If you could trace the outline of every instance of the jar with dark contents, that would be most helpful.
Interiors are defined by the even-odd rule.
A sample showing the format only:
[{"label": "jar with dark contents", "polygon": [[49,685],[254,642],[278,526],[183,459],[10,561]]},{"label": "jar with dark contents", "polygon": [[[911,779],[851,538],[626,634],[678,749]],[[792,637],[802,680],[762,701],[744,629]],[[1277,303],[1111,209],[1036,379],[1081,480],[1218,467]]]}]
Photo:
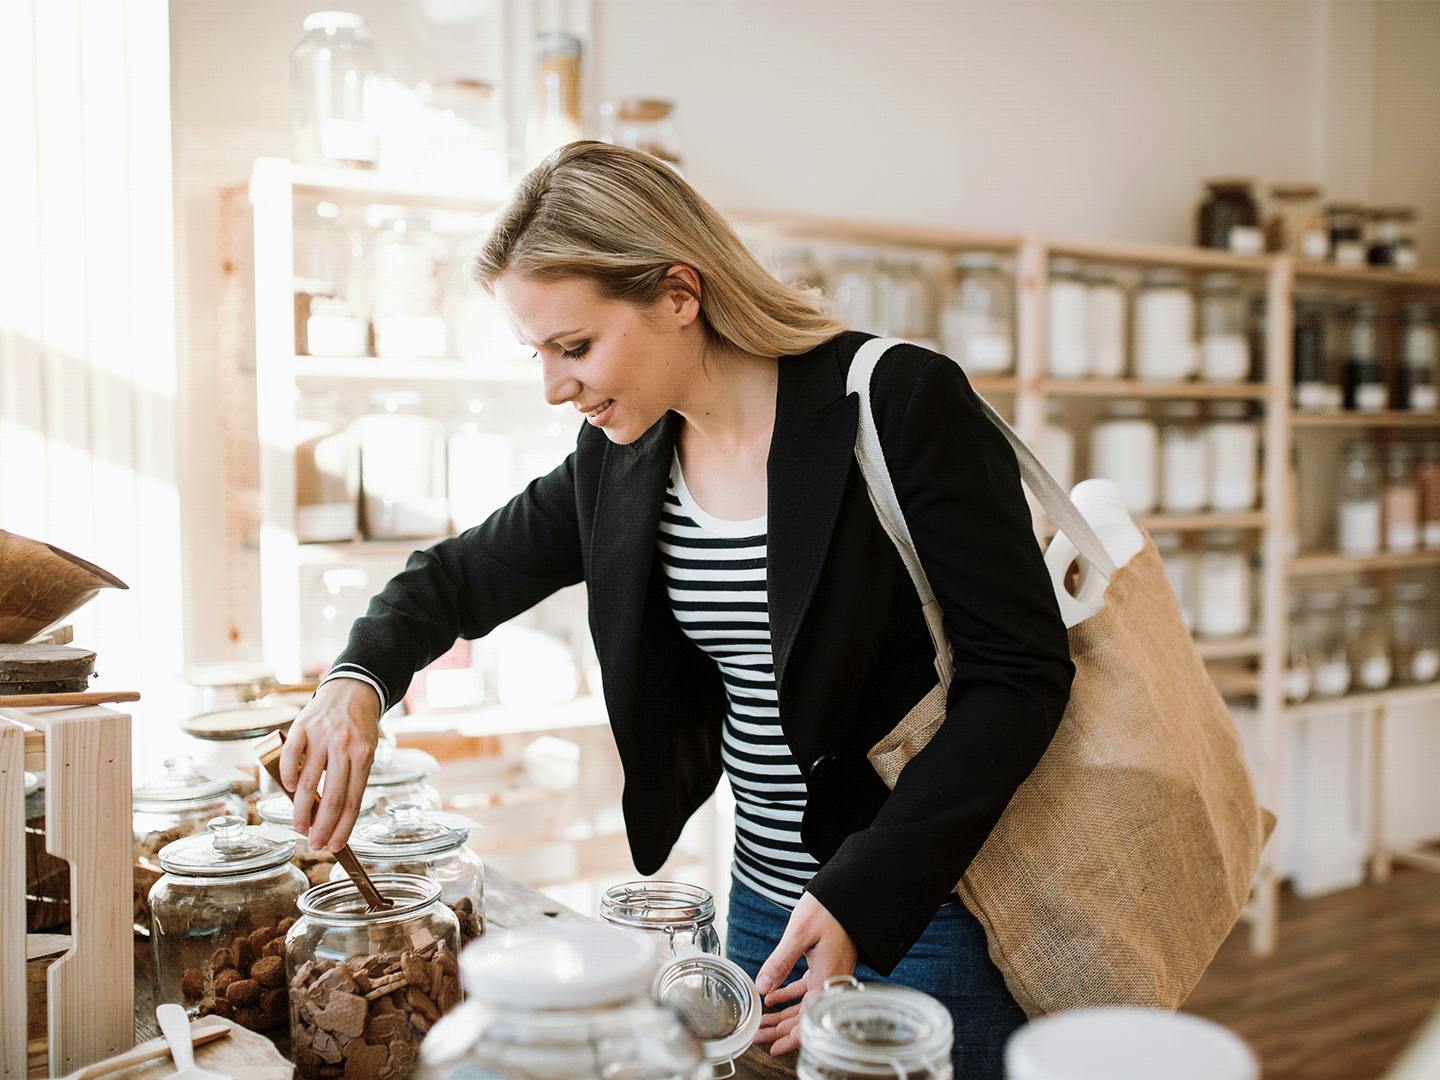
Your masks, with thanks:
[{"label": "jar with dark contents", "polygon": [[1343,407],[1347,410],[1363,412],[1376,412],[1385,410],[1389,401],[1380,359],[1378,342],[1380,309],[1375,302],[1363,301],[1353,306],[1348,315],[1347,349],[1342,370]]},{"label": "jar with dark contents", "polygon": [[1367,243],[1367,260],[1370,265],[1402,270],[1416,269],[1417,259],[1414,237],[1415,211],[1412,207],[1375,207],[1370,210]]},{"label": "jar with dark contents", "polygon": [[1330,258],[1339,265],[1352,266],[1364,265],[1367,254],[1364,235],[1365,217],[1363,208],[1359,203],[1343,202],[1333,202],[1324,207],[1330,242]]},{"label": "jar with dark contents", "polygon": [[1321,300],[1306,298],[1296,300],[1293,331],[1293,351],[1294,405],[1297,410],[1305,412],[1323,411],[1333,406],[1332,389],[1328,381],[1326,339],[1326,304]]},{"label": "jar with dark contents", "polygon": [[1227,178],[1205,180],[1206,196],[1199,209],[1197,220],[1197,242],[1198,246],[1247,254],[1257,254],[1263,249],[1263,235],[1260,228],[1259,210],[1253,195],[1253,181],[1248,178]]},{"label": "jar with dark contents", "polygon": [[1406,304],[1403,310],[1404,325],[1393,390],[1393,406],[1397,409],[1432,413],[1440,406],[1440,380],[1437,376],[1437,368],[1440,364],[1440,328],[1435,307],[1422,302]]}]

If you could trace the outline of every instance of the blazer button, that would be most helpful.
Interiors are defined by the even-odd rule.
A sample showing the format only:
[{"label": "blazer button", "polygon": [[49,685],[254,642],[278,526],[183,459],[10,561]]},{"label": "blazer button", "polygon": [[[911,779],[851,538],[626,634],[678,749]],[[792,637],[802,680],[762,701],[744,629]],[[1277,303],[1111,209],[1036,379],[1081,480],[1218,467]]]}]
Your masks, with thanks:
[{"label": "blazer button", "polygon": [[829,771],[835,760],[834,754],[823,754],[812,763],[806,777],[811,780],[821,780]]}]

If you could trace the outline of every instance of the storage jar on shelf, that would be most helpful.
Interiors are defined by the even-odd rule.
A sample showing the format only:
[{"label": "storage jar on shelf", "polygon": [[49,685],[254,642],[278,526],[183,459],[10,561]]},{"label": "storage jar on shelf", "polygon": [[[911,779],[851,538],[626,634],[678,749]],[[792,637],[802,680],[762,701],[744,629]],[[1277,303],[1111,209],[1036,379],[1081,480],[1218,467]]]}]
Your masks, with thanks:
[{"label": "storage jar on shelf", "polygon": [[1341,620],[1341,598],[1337,591],[1330,589],[1315,589],[1307,595],[1305,603],[1306,634],[1311,648],[1312,687],[1315,697],[1332,698],[1342,696],[1348,692],[1352,683],[1352,673]]},{"label": "storage jar on shelf", "polygon": [[1348,312],[1347,347],[1342,373],[1343,407],[1348,410],[1364,412],[1376,412],[1386,410],[1388,398],[1379,355],[1378,335],[1379,307],[1372,301],[1361,301]]},{"label": "storage jar on shelf", "polygon": [[1138,379],[1154,381],[1182,381],[1193,377],[1197,370],[1198,356],[1194,338],[1195,302],[1184,271],[1163,267],[1149,270],[1144,275],[1135,300],[1132,369]]},{"label": "storage jar on shelf", "polygon": [[263,692],[268,696],[249,703],[213,709],[192,716],[181,722],[181,730],[193,740],[186,750],[203,771],[229,770],[241,778],[234,785],[235,794],[248,797],[257,791],[269,791],[272,781],[259,767],[256,748],[262,738],[292,722],[301,707],[296,704],[269,700],[268,695],[273,683],[268,683]]},{"label": "storage jar on shelf", "polygon": [[367,539],[390,540],[434,538],[445,534],[450,519],[446,490],[446,443],[444,426],[434,418],[419,412],[420,394],[412,392],[384,392],[372,399],[384,409],[353,420],[361,461],[362,520]]},{"label": "storage jar on shelf", "polygon": [[1203,277],[1200,288],[1200,376],[1203,380],[1218,382],[1239,382],[1250,378],[1251,360],[1249,350],[1248,301],[1233,273],[1214,273]]},{"label": "storage jar on shelf", "polygon": [[683,171],[683,156],[674,116],[675,103],[666,99],[629,98],[602,103],[600,107],[600,141],[642,151],[664,162],[678,171]]},{"label": "storage jar on shelf", "polygon": [[1207,639],[1225,639],[1243,636],[1252,629],[1254,614],[1254,576],[1249,552],[1244,547],[1241,534],[1234,530],[1216,530],[1199,535],[1202,551],[1199,561],[1196,592],[1196,636]]},{"label": "storage jar on shelf", "polygon": [[1325,214],[1321,201],[1321,188],[1311,184],[1272,185],[1270,195],[1273,210],[1267,224],[1267,246],[1270,251],[1287,253],[1294,257],[1312,260],[1325,260],[1329,255],[1329,232]]},{"label": "storage jar on shelf", "polygon": [[1251,415],[1250,406],[1243,402],[1214,402],[1209,409],[1210,423],[1208,427],[1208,503],[1213,510],[1225,512],[1247,511],[1254,508],[1258,499],[1259,424]]},{"label": "storage jar on shelf", "polygon": [[1118,378],[1124,376],[1126,367],[1125,336],[1127,319],[1126,292],[1110,268],[1102,265],[1085,267],[1084,276],[1087,292],[1086,322],[1087,358],[1088,375],[1098,378]]},{"label": "storage jar on shelf", "polygon": [[884,316],[883,294],[878,263],[867,251],[852,249],[841,254],[834,264],[834,302],[844,321],[852,327],[878,333]]},{"label": "storage jar on shelf", "polygon": [[1153,512],[1158,498],[1158,431],[1143,402],[1121,399],[1113,403],[1091,432],[1089,474],[1116,482],[1121,489],[1127,509],[1133,514]]},{"label": "storage jar on shelf", "polygon": [[1381,476],[1379,457],[1374,445],[1366,441],[1351,441],[1343,447],[1339,491],[1337,540],[1339,553],[1350,556],[1366,557],[1376,555],[1380,551],[1382,535]]},{"label": "storage jar on shelf", "polygon": [[379,232],[372,248],[373,319],[376,356],[384,358],[444,357],[448,340],[443,310],[449,252],[443,242],[415,212],[392,206],[371,206],[368,220]]},{"label": "storage jar on shelf", "polygon": [[318,591],[314,589],[317,574],[313,568],[303,568],[301,620],[302,633],[301,654],[301,671],[307,677],[314,678],[326,674],[348,643],[349,635],[355,621],[366,613],[373,592],[369,573],[363,566],[336,566],[318,572]]},{"label": "storage jar on shelf", "polygon": [[417,98],[422,109],[421,130],[414,167],[416,175],[443,178],[445,182],[458,188],[480,192],[500,192],[508,178],[508,163],[503,123],[497,110],[493,85],[475,78],[447,77],[421,82],[417,88]]},{"label": "storage jar on shelf", "polygon": [[1089,374],[1087,328],[1088,294],[1080,262],[1070,258],[1051,259],[1047,291],[1048,313],[1047,323],[1048,345],[1047,373],[1054,378],[1079,378]]},{"label": "storage jar on shelf", "polygon": [[296,1074],[302,1080],[333,1076],[335,1066],[355,1076],[410,1077],[423,1035],[461,1000],[458,972],[459,929],[454,914],[441,901],[440,884],[425,877],[386,873],[371,878],[376,888],[393,906],[372,912],[352,881],[334,881],[308,890],[299,899],[300,916],[285,936],[285,966],[290,998],[290,1029]]},{"label": "storage jar on shelf", "polygon": [[378,163],[378,137],[366,113],[366,98],[381,70],[363,16],[332,10],[308,15],[303,22],[304,35],[291,53],[290,79],[292,159],[300,164],[335,165],[373,169]]},{"label": "storage jar on shelf", "polygon": [[284,1027],[288,1019],[283,940],[298,914],[298,901],[307,886],[304,876],[291,862],[293,839],[285,839],[262,827],[247,826],[239,815],[214,818],[204,833],[177,840],[161,850],[159,857],[164,874],[149,892],[157,1000],[182,1002],[193,1015],[219,1014],[251,1030],[266,1031]]},{"label": "storage jar on shelf", "polygon": [[1367,262],[1371,265],[1400,270],[1414,270],[1418,264],[1414,236],[1416,213],[1412,207],[1374,207],[1368,213],[1369,225],[1367,231]]},{"label": "storage jar on shelf", "polygon": [[294,232],[296,352],[305,356],[364,357],[370,352],[369,294],[367,237],[353,213],[332,202],[323,201],[313,205],[296,205]]},{"label": "storage jar on shelf", "polygon": [[423,810],[438,812],[441,808],[441,795],[428,779],[439,769],[434,757],[418,749],[397,747],[390,737],[382,737],[375,754],[365,791],[367,795],[375,798],[376,813],[383,814],[390,805],[401,803],[413,804]]},{"label": "storage jar on shelf", "polygon": [[1440,376],[1436,373],[1440,362],[1440,334],[1435,307],[1427,303],[1416,302],[1405,305],[1403,312],[1405,322],[1393,393],[1393,408],[1421,412],[1434,412],[1440,405]]},{"label": "storage jar on shelf", "polygon": [[1178,602],[1182,618],[1187,630],[1195,631],[1195,591],[1197,582],[1198,560],[1196,553],[1186,548],[1182,536],[1173,532],[1161,532],[1153,535],[1152,539],[1161,557],[1164,570]]},{"label": "storage jar on shelf", "polygon": [[534,49],[534,81],[527,135],[527,167],[534,167],[551,151],[582,138],[582,41],[567,31],[551,30],[536,34]]},{"label": "storage jar on shelf", "polygon": [[461,420],[453,426],[448,438],[447,471],[447,487],[451,529],[458,533],[481,523],[515,496],[518,490],[514,442],[493,414],[487,414],[483,402],[477,398],[470,401]]},{"label": "storage jar on shelf", "polygon": [[1197,217],[1197,246],[1246,254],[1259,254],[1263,249],[1263,233],[1260,226],[1259,210],[1253,194],[1253,180],[1248,178],[1223,177],[1205,180],[1206,196],[1199,209]]},{"label": "storage jar on shelf", "polygon": [[1395,584],[1392,591],[1391,626],[1391,639],[1394,656],[1395,682],[1403,684],[1422,684],[1434,681],[1440,676],[1440,613],[1435,612],[1429,591],[1422,581],[1402,581]]},{"label": "storage jar on shelf", "polygon": [[1365,264],[1367,256],[1364,234],[1365,218],[1363,207],[1358,203],[1337,202],[1326,205],[1325,211],[1330,242],[1330,258],[1340,266],[1361,266]]},{"label": "storage jar on shelf", "polygon": [[341,410],[337,393],[329,393],[314,401],[305,401],[306,414],[296,418],[297,439],[295,451],[296,491],[295,531],[298,542],[343,542],[355,539],[359,530],[358,510],[359,494],[359,450]]},{"label": "storage jar on shelf", "polygon": [[876,983],[861,983],[852,976],[831,976],[800,1016],[801,1051],[796,1074],[803,1080],[866,1080],[877,1077],[903,1077],[907,1080],[952,1080],[954,1075],[952,1059],[953,1021],[949,1011],[937,1000],[915,989]]},{"label": "storage jar on shelf", "polygon": [[1421,496],[1421,533],[1424,547],[1431,550],[1440,548],[1440,442],[1431,441],[1422,445],[1418,470],[1418,480]]},{"label": "storage jar on shelf", "polygon": [[1386,452],[1386,472],[1382,499],[1386,549],[1393,552],[1406,553],[1415,551],[1420,546],[1422,525],[1420,491],[1417,480],[1414,449],[1410,444],[1396,441],[1390,444]]},{"label": "storage jar on shelf", "polygon": [[1199,403],[1191,401],[1171,401],[1161,405],[1161,483],[1160,510],[1174,513],[1189,513],[1204,509],[1210,501],[1209,486],[1211,482],[1207,430],[1200,422],[1201,410]]},{"label": "storage jar on shelf", "polygon": [[1380,591],[1372,586],[1358,586],[1346,590],[1344,621],[1346,645],[1355,689],[1367,691],[1383,690],[1390,685],[1393,673],[1388,629],[1381,617],[1380,604]]},{"label": "storage jar on shelf", "polygon": [[918,263],[910,261],[896,261],[882,265],[882,288],[883,306],[880,332],[890,336],[898,337],[933,350],[938,349],[935,301],[932,282]]},{"label": "storage jar on shelf", "polygon": [[1013,279],[1002,270],[998,254],[986,251],[971,251],[957,256],[954,272],[945,292],[941,320],[941,349],[971,375],[995,376],[1009,373],[1014,368],[1013,327]]},{"label": "storage jar on shelf", "polygon": [[1323,301],[1307,298],[1301,298],[1296,300],[1293,333],[1293,404],[1299,412],[1317,412],[1339,407],[1338,389],[1329,379],[1329,365],[1326,341],[1326,305]]},{"label": "storage jar on shelf", "polygon": [[1302,702],[1310,697],[1314,681],[1313,669],[1314,651],[1309,631],[1310,627],[1304,615],[1304,595],[1298,591],[1292,591],[1288,599],[1287,646],[1283,683],[1285,700],[1292,704]]}]

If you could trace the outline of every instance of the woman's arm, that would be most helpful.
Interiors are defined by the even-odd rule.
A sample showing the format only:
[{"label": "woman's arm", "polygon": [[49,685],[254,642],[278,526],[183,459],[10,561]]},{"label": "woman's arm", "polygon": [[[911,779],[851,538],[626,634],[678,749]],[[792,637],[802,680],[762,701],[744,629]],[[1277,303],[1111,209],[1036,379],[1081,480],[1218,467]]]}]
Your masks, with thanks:
[{"label": "woman's arm", "polygon": [[[292,726],[282,758],[282,780],[295,792],[293,820],[296,830],[309,833],[311,846],[337,848],[346,842],[358,812],[378,735],[378,718],[405,693],[414,673],[447,651],[458,638],[478,638],[562,588],[584,579],[575,496],[575,456],[572,452],[560,466],[535,481],[482,524],[410,556],[405,569],[389,581],[351,628],[348,644],[317,693]],[[311,811],[322,774],[329,774],[312,830]]]},{"label": "woman's arm", "polygon": [[916,547],[943,611],[956,662],[945,721],[928,746],[909,763],[870,827],[848,837],[810,882],[809,890],[852,936],[864,961],[885,974],[904,956],[975,856],[1015,792],[1041,759],[1063,715],[1073,674],[1065,629],[1032,527],[1014,454],[999,430],[980,411],[977,400],[958,364],[925,349],[896,347],[876,370],[876,417],[887,462]]}]

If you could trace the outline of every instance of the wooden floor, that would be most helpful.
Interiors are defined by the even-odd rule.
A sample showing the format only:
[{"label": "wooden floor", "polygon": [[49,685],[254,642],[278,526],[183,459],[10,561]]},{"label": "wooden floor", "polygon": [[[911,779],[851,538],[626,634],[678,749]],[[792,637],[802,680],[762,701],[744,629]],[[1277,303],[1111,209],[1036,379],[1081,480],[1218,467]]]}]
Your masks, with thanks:
[{"label": "wooden floor", "polygon": [[1440,875],[1399,868],[1386,885],[1366,885],[1317,899],[1301,900],[1287,893],[1283,898],[1279,946],[1275,955],[1261,960],[1248,952],[1248,928],[1243,926],[1229,939],[1184,1009],[1220,1022],[1245,1038],[1261,1057],[1264,1080],[1369,1080],[1382,1076],[1440,1004]]}]

